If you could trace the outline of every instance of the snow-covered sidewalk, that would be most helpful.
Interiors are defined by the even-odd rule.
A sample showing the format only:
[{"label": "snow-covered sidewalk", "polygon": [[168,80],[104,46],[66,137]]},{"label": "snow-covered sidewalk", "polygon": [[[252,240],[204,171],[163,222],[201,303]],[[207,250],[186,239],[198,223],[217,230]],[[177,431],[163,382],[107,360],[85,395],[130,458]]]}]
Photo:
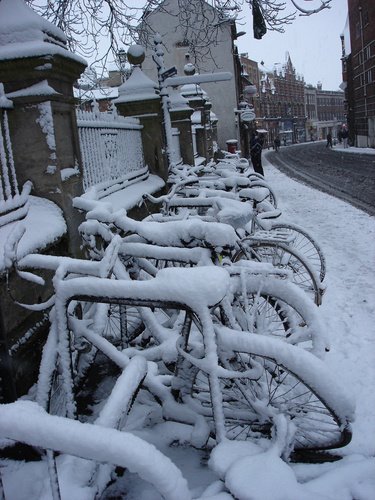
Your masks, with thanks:
[{"label": "snow-covered sidewalk", "polygon": [[314,235],[323,248],[327,262],[327,288],[320,311],[331,342],[331,350],[327,356],[326,361],[343,381],[357,402],[357,411],[352,443],[346,448],[347,453],[363,453],[367,455],[375,455],[375,272],[375,218],[338,199],[294,181],[268,163],[265,174],[268,180],[277,189],[279,205],[283,212],[282,218],[293,222],[304,227]]}]

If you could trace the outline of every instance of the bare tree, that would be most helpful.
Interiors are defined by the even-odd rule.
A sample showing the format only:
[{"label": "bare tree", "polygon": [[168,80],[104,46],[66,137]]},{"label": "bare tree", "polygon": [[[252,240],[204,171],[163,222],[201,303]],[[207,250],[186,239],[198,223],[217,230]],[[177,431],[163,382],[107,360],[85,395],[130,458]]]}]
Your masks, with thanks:
[{"label": "bare tree", "polygon": [[[163,9],[164,0],[87,0],[25,0],[35,11],[62,29],[67,36],[69,47],[95,63],[101,62],[103,67],[109,61],[114,61],[121,48],[139,39],[139,23],[147,24],[147,14],[157,9]],[[220,23],[237,19],[246,24],[247,20],[241,17],[241,10],[246,4],[251,7],[255,23],[256,15],[268,30],[283,31],[285,25],[293,22],[297,15],[312,15],[330,7],[331,0],[178,0],[178,21],[184,32],[185,39],[189,41],[190,51],[205,51],[209,54],[211,44],[215,42],[220,32]],[[207,5],[213,7],[216,11],[214,23]]]},{"label": "bare tree", "polygon": [[309,16],[317,13],[325,9],[330,8],[331,0],[286,0],[282,1],[278,0],[244,0],[244,3],[248,3],[252,9],[254,15],[254,9],[258,6],[268,30],[275,31],[284,32],[284,26],[292,23],[298,15],[303,16]]}]

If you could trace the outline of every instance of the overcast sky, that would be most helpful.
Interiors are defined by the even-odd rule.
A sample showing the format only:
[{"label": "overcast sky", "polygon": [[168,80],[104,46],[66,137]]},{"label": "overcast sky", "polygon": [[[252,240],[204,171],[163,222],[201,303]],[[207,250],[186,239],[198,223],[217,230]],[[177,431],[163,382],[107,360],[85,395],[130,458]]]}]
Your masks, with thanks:
[{"label": "overcast sky", "polygon": [[341,46],[340,35],[344,30],[347,14],[347,0],[332,0],[332,8],[308,17],[297,17],[293,24],[285,27],[285,33],[277,33],[268,31],[261,40],[254,39],[252,32],[252,16],[248,7],[244,12],[244,20],[237,23],[237,31],[247,31],[246,35],[240,37],[237,41],[239,52],[247,52],[250,59],[254,60],[259,63],[263,60],[266,67],[273,67],[273,63],[285,63],[285,52],[289,52],[293,64],[297,72],[304,76],[306,83],[316,84],[321,81],[325,90],[337,90],[342,81],[341,64]]}]

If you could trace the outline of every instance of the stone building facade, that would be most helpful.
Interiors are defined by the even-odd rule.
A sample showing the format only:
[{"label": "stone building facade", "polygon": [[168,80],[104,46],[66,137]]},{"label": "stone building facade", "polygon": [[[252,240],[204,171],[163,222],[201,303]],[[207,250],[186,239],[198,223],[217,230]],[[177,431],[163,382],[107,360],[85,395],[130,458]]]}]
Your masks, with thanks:
[{"label": "stone building facade", "polygon": [[[19,304],[43,304],[52,294],[51,273],[44,270],[36,271],[45,279],[45,284],[23,280],[14,270],[5,256],[5,243],[10,233],[22,218],[25,230],[18,247],[17,258],[23,257],[27,253],[40,252],[77,257],[82,255],[81,244],[78,227],[84,217],[72,207],[72,199],[83,192],[80,151],[73,93],[73,83],[83,71],[86,65],[85,61],[67,50],[66,37],[62,31],[36,14],[21,0],[1,0],[0,5],[0,76],[1,81],[0,118],[7,112],[7,119],[0,125],[0,141],[3,147],[5,137],[7,153],[0,146],[0,183],[6,185],[7,169],[9,163],[20,188],[29,183],[32,188],[28,201],[28,210],[22,217],[4,221],[0,226],[0,402],[10,402],[25,393],[36,379],[40,354],[48,329],[48,311],[30,310]],[[13,202],[17,202],[17,195],[12,197],[8,192],[6,203],[0,203],[0,218],[9,217]],[[4,103],[10,103],[4,112]]]}]

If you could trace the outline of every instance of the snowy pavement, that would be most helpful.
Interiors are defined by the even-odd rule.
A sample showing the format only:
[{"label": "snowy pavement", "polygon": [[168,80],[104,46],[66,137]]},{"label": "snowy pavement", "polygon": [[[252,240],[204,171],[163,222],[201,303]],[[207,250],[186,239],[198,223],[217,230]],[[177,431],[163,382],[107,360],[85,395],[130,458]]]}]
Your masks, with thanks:
[{"label": "snowy pavement", "polygon": [[266,168],[266,176],[278,193],[279,205],[283,212],[282,218],[302,226],[314,235],[323,248],[327,262],[327,288],[320,311],[331,342],[331,350],[326,357],[326,361],[343,381],[357,403],[357,413],[352,443],[346,449],[346,453],[363,453],[370,456],[375,454],[375,365],[375,218],[336,198],[291,180],[269,164]]},{"label": "snowy pavement", "polygon": [[[218,446],[210,456],[208,452],[196,450],[190,446],[180,444],[190,432],[181,425],[166,422],[136,433],[141,437],[153,444],[179,467],[187,481],[193,498],[220,500],[235,498],[246,500],[372,500],[375,496],[375,269],[375,218],[344,202],[292,180],[265,161],[265,175],[278,195],[279,205],[283,212],[282,219],[303,226],[315,236],[324,250],[327,261],[327,289],[319,312],[329,337],[331,348],[326,357],[326,362],[336,375],[356,404],[356,418],[353,424],[353,440],[346,448],[338,451],[344,457],[341,461],[318,464],[285,464],[272,452],[265,452],[248,443],[224,443]],[[32,463],[22,469],[22,474],[13,467],[4,471],[3,478],[5,490],[12,500],[30,500],[49,499],[46,469],[39,463]],[[126,472],[102,498],[122,498],[137,500],[157,500],[161,498],[154,488],[136,475]],[[88,489],[78,489],[79,478],[76,473],[77,488],[63,484],[63,491],[74,489],[74,500],[91,498]],[[152,423],[153,415],[144,416]]]}]

